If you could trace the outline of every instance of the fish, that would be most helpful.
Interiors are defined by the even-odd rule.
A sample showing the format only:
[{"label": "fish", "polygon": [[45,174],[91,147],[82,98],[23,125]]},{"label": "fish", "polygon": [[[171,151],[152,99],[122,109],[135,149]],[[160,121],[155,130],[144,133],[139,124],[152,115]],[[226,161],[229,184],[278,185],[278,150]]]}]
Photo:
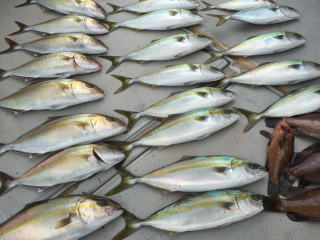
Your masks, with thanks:
[{"label": "fish", "polygon": [[101,144],[89,144],[69,148],[55,154],[46,159],[25,173],[18,177],[14,178],[0,171],[0,181],[1,183],[0,194],[3,194],[18,186],[27,186],[43,188],[46,187],[51,187],[55,185],[71,182],[77,182],[88,178],[99,172],[105,171],[117,164],[125,158],[125,154],[122,152],[112,147]]},{"label": "fish", "polygon": [[135,184],[140,183],[146,184],[166,191],[175,192],[203,192],[222,189],[237,188],[259,180],[266,176],[267,173],[263,166],[248,160],[230,156],[201,156],[191,157],[185,156],[180,161],[169,166],[152,172],[140,177],[135,177],[125,169],[121,167],[117,167],[118,172],[122,178],[120,185],[119,185],[107,193],[107,195],[113,195],[131,187]]},{"label": "fish", "polygon": [[109,15],[125,11],[137,13],[147,13],[160,10],[171,9],[195,9],[199,7],[200,5],[198,1],[194,0],[160,0],[162,1],[154,0],[139,0],[138,2],[125,6],[119,6],[112,4],[108,2],[107,4],[112,8],[112,12],[109,13]]},{"label": "fish", "polygon": [[149,73],[135,78],[131,78],[123,76],[117,75],[113,75],[111,76],[118,80],[123,84],[120,88],[115,91],[115,94],[119,93],[123,91],[132,85],[136,83],[141,83],[152,86],[171,86],[169,87],[178,86],[190,86],[192,85],[216,81],[223,79],[226,76],[223,72],[210,65],[198,64],[184,64],[180,65],[168,66],[158,71]]},{"label": "fish", "polygon": [[301,18],[301,13],[297,10],[293,8],[288,6],[270,5],[271,6],[266,6],[248,9],[237,12],[231,15],[226,15],[206,14],[212,17],[218,18],[219,21],[216,25],[217,27],[222,25],[229,20],[236,20],[241,21],[247,23],[258,25],[267,25],[280,23],[295,20]]},{"label": "fish", "polygon": [[209,63],[214,61],[224,56],[245,56],[243,57],[252,56],[266,55],[283,52],[303,45],[306,43],[306,39],[301,35],[297,33],[291,32],[272,32],[252,37],[247,40],[228,49],[223,51],[212,50],[208,52],[211,56],[205,63]]},{"label": "fish", "polygon": [[221,130],[231,125],[237,121],[240,116],[238,112],[230,109],[212,108],[205,108],[185,113],[172,118],[165,121],[160,125],[146,133],[133,142],[122,142],[116,141],[112,142],[108,141],[109,145],[114,145],[127,152],[130,152],[133,148],[138,146],[159,147],[164,147],[168,146],[192,141],[205,139],[212,134]]},{"label": "fish", "polygon": [[287,60],[276,62],[263,64],[251,70],[245,72],[233,77],[224,79],[221,81],[221,85],[224,86],[229,85],[234,83],[239,84],[243,84],[255,86],[256,85],[260,86],[263,85],[285,85],[294,84],[313,79],[320,77],[320,64],[308,61],[298,60]]},{"label": "fish", "polygon": [[47,78],[67,78],[74,75],[85,74],[101,71],[102,65],[94,59],[84,55],[76,53],[70,52],[62,52],[60,53],[56,53],[44,55],[36,58],[20,66],[8,71],[0,69],[0,81],[5,79],[9,77],[19,77],[28,79]]},{"label": "fish", "polygon": [[64,52],[76,52],[82,54],[101,54],[106,53],[108,49],[106,45],[101,41],[91,36],[85,34],[77,33],[72,33],[68,34],[58,34],[44,37],[30,42],[19,44],[9,38],[5,38],[5,41],[9,44],[9,48],[5,50],[0,52],[2,54],[18,50],[21,50],[38,54],[44,54]]},{"label": "fish", "polygon": [[4,240],[28,240],[32,239],[43,240],[72,240],[79,239],[97,230],[112,221],[120,217],[123,211],[119,205],[103,197],[91,195],[73,195],[75,196],[70,196],[32,203],[27,205],[24,209],[8,220],[0,225],[0,239]]},{"label": "fish", "polygon": [[104,19],[107,17],[107,13],[99,4],[92,0],[62,0],[64,1],[58,0],[26,0],[26,2],[22,4],[15,6],[15,8],[17,8],[33,4],[37,4],[48,9],[61,13],[69,15],[72,14],[79,14],[79,15],[92,17],[98,19]]},{"label": "fish", "polygon": [[215,5],[213,5],[207,2],[203,1],[202,1],[206,6],[205,8],[200,11],[206,11],[216,9],[222,10],[239,11],[245,10],[253,8],[266,6],[275,5],[275,2],[271,0],[230,0],[223,3]]},{"label": "fish", "polygon": [[172,95],[165,99],[159,102],[152,105],[144,110],[140,112],[135,112],[120,110],[115,110],[115,112],[119,113],[127,118],[129,123],[128,128],[130,129],[140,118],[145,116],[159,118],[167,118],[170,116],[179,114],[202,108],[218,107],[229,103],[235,99],[235,95],[233,92],[212,87],[201,87],[185,91]]},{"label": "fish", "polygon": [[109,32],[109,27],[107,22],[102,20],[95,19],[90,17],[82,16],[71,15],[69,16],[64,16],[52,19],[45,22],[29,26],[25,24],[18,21],[15,22],[19,28],[19,30],[8,35],[10,36],[18,34],[29,31],[32,31],[40,33],[49,34],[75,33],[80,33],[92,35],[95,34],[105,34]]},{"label": "fish", "polygon": [[133,233],[142,227],[150,227],[169,232],[176,233],[195,231],[221,227],[249,218],[263,211],[264,209],[264,202],[266,197],[253,193],[237,190],[218,190],[214,191],[188,196],[162,209],[151,216],[143,220],[140,220],[131,216],[126,217],[126,227],[113,238],[113,240],[120,240]]},{"label": "fish", "polygon": [[39,126],[35,128],[13,141],[7,144],[2,144],[0,147],[0,155],[8,151],[16,151],[33,154],[42,154],[52,152],[76,145],[100,141],[109,137],[118,135],[125,132],[127,130],[127,126],[123,122],[116,118],[100,114],[77,114],[73,115],[47,118],[49,119]]},{"label": "fish", "polygon": [[112,71],[117,67],[124,61],[136,61],[140,62],[153,61],[164,61],[177,59],[190,54],[198,51],[207,47],[212,44],[212,40],[207,36],[199,34],[194,33],[190,34],[183,33],[183,34],[174,35],[157,40],[154,40],[145,46],[126,55],[122,56],[99,56],[112,62],[112,65],[107,72],[108,73]]},{"label": "fish", "polygon": [[269,172],[268,191],[268,195],[274,197],[278,196],[281,189],[281,185],[285,176],[285,172],[289,166],[291,160],[294,153],[294,137],[288,124],[285,120],[278,123],[271,136],[268,144],[267,157],[266,167]]},{"label": "fish", "polygon": [[23,112],[39,110],[60,110],[72,106],[100,99],[104,97],[104,91],[93,84],[73,79],[56,79],[54,80],[42,81],[38,83],[34,83],[25,87],[10,95],[1,99],[0,100],[0,107],[11,111],[17,114]]},{"label": "fish", "polygon": [[307,87],[303,87],[290,92],[281,98],[263,111],[259,113],[251,112],[247,110],[239,108],[236,108],[236,110],[244,115],[248,119],[248,123],[243,131],[245,132],[249,131],[261,118],[269,117],[267,118],[276,118],[289,117],[304,114],[310,113],[316,111],[320,108],[320,84],[314,84]]},{"label": "fish", "polygon": [[285,119],[293,130],[295,135],[301,135],[308,136],[312,137],[316,139],[320,139],[320,113],[310,113],[310,114],[299,116],[288,118]]},{"label": "fish", "polygon": [[167,9],[165,10],[161,10],[145,14],[134,19],[129,20],[119,23],[111,22],[110,26],[109,31],[110,32],[118,28],[126,28],[140,31],[141,30],[170,30],[185,27],[196,25],[202,22],[205,19],[194,11],[185,9]]}]

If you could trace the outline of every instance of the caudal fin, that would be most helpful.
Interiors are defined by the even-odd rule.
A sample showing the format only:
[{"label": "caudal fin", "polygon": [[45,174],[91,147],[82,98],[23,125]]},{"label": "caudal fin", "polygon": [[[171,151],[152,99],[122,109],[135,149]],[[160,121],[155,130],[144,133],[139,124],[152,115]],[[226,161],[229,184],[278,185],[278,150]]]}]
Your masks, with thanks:
[{"label": "caudal fin", "polygon": [[202,2],[205,6],[206,7],[200,10],[201,11],[206,11],[216,9],[217,7],[205,1],[202,1]]},{"label": "caudal fin", "polygon": [[252,112],[249,111],[241,108],[235,108],[235,110],[236,110],[240,113],[244,115],[247,119],[248,120],[248,124],[246,126],[244,130],[244,132],[248,132],[251,128],[253,128],[254,125],[257,124],[257,123],[260,119],[261,118],[260,114]]},{"label": "caudal fin", "polygon": [[119,24],[115,22],[107,21],[103,21],[104,25],[106,25],[108,29],[108,33],[110,33],[116,29],[119,28]]},{"label": "caudal fin", "polygon": [[135,124],[139,118],[138,113],[136,112],[121,110],[114,110],[115,112],[124,116],[128,119],[127,127],[128,125],[128,130],[132,129]]},{"label": "caudal fin", "polygon": [[[6,70],[0,69],[0,81],[1,81],[7,78],[8,76],[9,78],[8,73]],[[0,146],[0,156],[1,154],[1,144]]]},{"label": "caudal fin", "polygon": [[122,7],[115,5],[116,4],[107,3],[112,9],[113,10],[109,13],[107,14],[115,14],[120,12],[123,11]]},{"label": "caudal fin", "polygon": [[112,65],[111,66],[106,72],[106,73],[110,73],[111,72],[119,66],[124,60],[124,58],[123,57],[115,56],[101,56],[99,57],[110,61],[111,61]]},{"label": "caudal fin", "polygon": [[207,64],[211,63],[213,62],[224,56],[224,52],[220,51],[211,50],[211,51],[206,52],[212,56],[203,63]]},{"label": "caudal fin", "polygon": [[26,2],[19,5],[16,5],[15,8],[17,8],[29,5],[34,4],[33,0],[27,0]]},{"label": "caudal fin", "polygon": [[222,15],[210,14],[206,14],[209,16],[213,17],[218,18],[219,21],[217,22],[216,26],[218,27],[222,25],[230,19],[230,16],[226,15]]},{"label": "caudal fin", "polygon": [[9,44],[9,48],[5,50],[0,52],[0,54],[4,54],[12,51],[16,49],[14,48],[19,44],[14,41],[8,38],[5,38],[5,41]]},{"label": "caudal fin", "polygon": [[121,216],[124,218],[125,222],[125,228],[123,229],[117,234],[111,239],[113,240],[121,240],[125,238],[138,230],[141,226],[140,220],[131,214],[127,212],[126,212]]},{"label": "caudal fin", "polygon": [[10,36],[25,32],[27,27],[28,27],[27,25],[20,22],[19,21],[15,21],[16,25],[17,24],[19,28],[19,30],[8,35]]},{"label": "caudal fin", "polygon": [[111,196],[123,191],[131,187],[136,183],[135,178],[133,175],[124,168],[121,166],[117,166],[115,167],[121,177],[121,181],[119,185],[109,191],[106,195],[107,196]]},{"label": "caudal fin", "polygon": [[118,75],[110,75],[113,77],[118,80],[122,83],[121,87],[117,89],[114,93],[115,94],[117,94],[121,92],[130,87],[133,83],[132,78],[122,76]]},{"label": "caudal fin", "polygon": [[9,184],[15,179],[10,176],[2,172],[0,172],[0,195],[4,194],[5,193],[10,190],[10,189],[14,187]]}]

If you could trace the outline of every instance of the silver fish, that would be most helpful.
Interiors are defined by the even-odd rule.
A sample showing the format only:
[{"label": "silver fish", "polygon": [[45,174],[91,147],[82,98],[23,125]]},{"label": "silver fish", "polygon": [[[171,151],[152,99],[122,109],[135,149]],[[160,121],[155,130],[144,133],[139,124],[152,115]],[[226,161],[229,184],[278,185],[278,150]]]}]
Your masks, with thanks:
[{"label": "silver fish", "polygon": [[131,143],[125,142],[110,142],[111,145],[117,146],[127,152],[131,151],[134,147],[139,146],[159,147],[163,147],[197,140],[201,140],[206,138],[212,134],[221,130],[235,123],[240,117],[239,113],[233,110],[214,108],[204,108],[206,109],[195,110],[178,116],[168,120],[145,134],[138,139]]},{"label": "silver fish", "polygon": [[32,84],[19,90],[16,92],[4,98],[0,99],[0,107],[11,110],[16,113],[19,113],[34,110],[56,110],[63,109],[67,107],[83,103],[100,99],[104,97],[104,91],[90,83],[72,79],[57,79],[55,80],[41,81],[41,82]]},{"label": "silver fish", "polygon": [[42,78],[67,78],[74,75],[90,73],[100,71],[102,67],[101,64],[92,58],[81,54],[69,52],[63,52],[61,53],[57,53],[44,55],[36,58],[12,70],[7,71],[0,69],[0,80],[4,79],[11,76],[31,79]]},{"label": "silver fish", "polygon": [[109,27],[106,21],[94,19],[94,18],[82,16],[65,16],[52,19],[45,22],[29,26],[17,21],[15,23],[19,26],[19,30],[8,35],[10,36],[29,31],[33,31],[38,32],[49,34],[70,33],[96,34],[105,34],[109,32]]},{"label": "silver fish", "polygon": [[248,120],[248,123],[244,131],[246,132],[250,130],[260,119],[266,117],[275,118],[280,117],[280,118],[284,117],[288,117],[310,113],[316,111],[320,109],[320,84],[315,84],[308,87],[304,87],[293,91],[286,95],[270,106],[267,109],[260,113],[256,113],[245,110],[240,108],[236,108],[239,112],[245,115]]},{"label": "silver fish", "polygon": [[304,37],[298,33],[290,32],[273,32],[253,37],[224,51],[211,51],[207,52],[212,56],[205,62],[208,63],[214,61],[219,58],[225,56],[253,56],[264,55],[282,52],[291,49],[304,45],[306,41]]},{"label": "silver fish", "polygon": [[213,42],[210,38],[204,35],[198,34],[187,34],[179,34],[153,41],[144,47],[124,56],[102,56],[100,57],[111,61],[112,65],[107,72],[107,73],[112,71],[124,61],[136,61],[140,62],[151,61],[165,61],[170,60],[177,59],[190,54],[196,52],[209,46]]},{"label": "silver fish", "polygon": [[226,226],[231,224],[251,217],[263,211],[266,197],[253,193],[237,190],[218,190],[205,193],[193,195],[187,197],[161,210],[144,220],[135,219],[134,217],[130,217],[126,218],[126,227],[118,234],[112,240],[118,240],[122,239],[136,231],[140,228],[146,226],[166,231],[179,233],[182,232],[196,231]]},{"label": "silver fish", "polygon": [[87,16],[99,19],[104,19],[108,16],[106,12],[99,4],[92,0],[62,0],[64,1],[58,0],[26,0],[26,2],[22,4],[15,6],[16,8],[33,4],[37,4],[49,9],[52,10],[65,14],[77,14],[85,16]]},{"label": "silver fish", "polygon": [[106,53],[108,49],[106,45],[101,41],[91,36],[83,34],[77,33],[71,33],[69,34],[60,34],[49,36],[29,42],[21,44],[19,44],[9,38],[5,38],[6,42],[9,44],[9,48],[1,52],[0,53],[1,54],[13,51],[20,50],[43,54],[55,53],[64,52],[75,52],[83,54],[99,54]]},{"label": "silver fish", "polygon": [[219,20],[216,26],[220,26],[224,24],[227,20],[237,20],[248,23],[260,25],[266,25],[279,23],[293,20],[297,19],[301,17],[301,15],[298,10],[288,6],[269,5],[271,6],[267,6],[247,9],[237,12],[232,15],[226,15],[206,14],[209,16],[215,17],[219,19]]},{"label": "silver fish", "polygon": [[205,19],[196,13],[196,12],[184,9],[169,9],[165,10],[161,10],[145,14],[134,19],[125,21],[120,23],[110,23],[109,33],[110,32],[118,28],[127,28],[137,30],[169,30],[174,29],[196,25],[202,22]]},{"label": "silver fish", "polygon": [[125,116],[128,120],[128,127],[129,129],[135,124],[137,120],[144,116],[159,118],[166,118],[170,116],[187,112],[194,110],[203,108],[218,107],[229,103],[235,99],[235,95],[233,92],[211,87],[202,87],[200,88],[192,89],[175,94],[157,103],[152,105],[146,109],[140,112],[133,112],[121,110],[116,110],[114,111]]},{"label": "silver fish", "polygon": [[112,136],[118,135],[126,131],[127,129],[126,125],[121,121],[115,118],[106,116],[101,114],[78,114],[66,116],[49,118],[46,122],[23,135],[17,139],[7,144],[0,146],[0,155],[11,150],[34,154],[42,154],[59,150],[79,144],[95,142],[105,139]]},{"label": "silver fish", "polygon": [[140,13],[146,13],[160,10],[171,9],[175,8],[178,9],[194,9],[200,6],[199,2],[195,0],[160,0],[162,1],[156,0],[143,0],[127,6],[123,6],[123,7],[112,4],[108,2],[108,6],[109,4],[112,8],[114,10],[108,14],[110,14],[119,13],[117,12],[126,11]]},{"label": "silver fish", "polygon": [[298,60],[290,60],[288,61],[283,61],[263,64],[253,69],[246,72],[240,74],[234,77],[228,78],[222,80],[222,85],[228,85],[234,83],[238,84],[259,85],[283,85],[294,84],[309,80],[320,77],[320,64],[308,61]]},{"label": "silver fish", "polygon": [[275,3],[274,1],[270,0],[230,0],[223,3],[215,5],[213,5],[204,1],[202,1],[206,6],[207,7],[201,10],[202,11],[206,11],[214,9],[228,10],[235,11],[239,11],[248,9],[253,8],[267,6],[274,5]]},{"label": "silver fish", "polygon": [[90,195],[77,195],[53,199],[29,204],[21,211],[16,215],[0,225],[0,240],[7,240],[74,240],[79,239],[102,227],[120,216],[124,212],[119,205],[103,197]]},{"label": "silver fish", "polygon": [[0,190],[0,194],[5,193],[17,186],[48,187],[64,183],[80,181],[90,177],[99,172],[105,171],[117,164],[125,158],[125,154],[124,153],[106,145],[92,144],[84,145],[69,148],[57,153],[40,163],[19,177],[17,178],[13,178],[4,173],[0,172],[0,179],[1,185]]},{"label": "silver fish", "polygon": [[201,192],[224,189],[240,187],[259,180],[267,175],[267,171],[260,165],[254,162],[235,157],[225,156],[200,156],[198,157],[183,157],[180,161],[169,166],[152,172],[146,175],[139,177],[132,176],[128,171],[120,167],[117,168],[118,172],[122,177],[120,185],[108,192],[108,195],[113,195],[131,187],[137,183],[141,183],[172,192],[180,191],[181,192]]}]

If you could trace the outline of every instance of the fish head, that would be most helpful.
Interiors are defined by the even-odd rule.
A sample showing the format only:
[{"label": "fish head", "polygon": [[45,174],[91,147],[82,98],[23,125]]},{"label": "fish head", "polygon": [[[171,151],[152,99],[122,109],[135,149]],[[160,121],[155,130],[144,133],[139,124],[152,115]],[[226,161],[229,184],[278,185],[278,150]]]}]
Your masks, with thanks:
[{"label": "fish head", "polygon": [[223,90],[218,88],[212,87],[206,87],[198,90],[200,90],[200,93],[204,91],[207,93],[207,97],[213,101],[215,102],[220,106],[228,103],[235,99],[235,94],[232,92],[228,90]]},{"label": "fish head", "polygon": [[127,125],[123,122],[120,120],[116,118],[100,114],[94,114],[90,120],[91,124],[97,133],[97,134],[106,135],[104,134],[113,132],[114,134],[112,135],[117,135],[127,131]]},{"label": "fish head", "polygon": [[100,32],[102,34],[107,32],[107,27],[105,26],[103,21],[100,21],[90,17],[85,17],[84,19],[86,28],[89,30],[99,33]]},{"label": "fish head", "polygon": [[110,221],[120,216],[123,212],[120,205],[104,197],[98,196],[86,196],[78,202],[78,209],[79,215],[81,218],[85,223],[94,225],[95,224],[106,219]]},{"label": "fish head", "polygon": [[249,192],[241,191],[236,191],[235,197],[237,204],[239,208],[244,214],[253,215],[258,213],[264,210],[263,203],[263,199],[264,201],[265,197],[261,195]]},{"label": "fish head", "polygon": [[204,20],[204,18],[198,14],[199,13],[195,10],[191,10],[181,9],[182,10],[178,10],[182,13],[183,13],[185,14],[181,14],[181,15],[185,21],[191,23],[200,22]]},{"label": "fish head", "polygon": [[73,59],[78,69],[79,68],[81,69],[85,72],[89,72],[87,73],[99,71],[102,69],[102,65],[98,62],[92,58],[86,56],[81,54],[75,54],[73,57]]},{"label": "fish head", "polygon": [[178,0],[185,9],[191,9],[198,8],[200,5],[200,3],[196,0]]},{"label": "fish head", "polygon": [[107,15],[106,11],[99,5],[93,1],[84,0],[81,4],[83,8],[87,15],[98,19],[105,19]]},{"label": "fish head", "polygon": [[86,35],[82,36],[81,39],[82,44],[86,49],[90,50],[90,52],[98,54],[107,52],[108,49],[105,44],[101,41],[93,37]]},{"label": "fish head", "polygon": [[121,151],[113,147],[105,145],[101,145],[101,144],[99,145],[95,145],[93,148],[93,152],[96,158],[97,158],[105,163],[109,164],[112,166],[113,166],[121,161],[125,158],[125,154]]},{"label": "fish head", "polygon": [[234,166],[242,167],[249,178],[258,180],[264,177],[268,174],[265,168],[261,165],[257,163],[249,161],[243,160],[239,160],[241,161],[234,160],[232,164]]},{"label": "fish head", "polygon": [[86,82],[78,81],[74,81],[71,85],[72,91],[77,98],[78,99],[82,102],[90,101],[100,99],[104,97],[104,91],[96,86],[96,85]]},{"label": "fish head", "polygon": [[208,79],[221,79],[225,77],[225,74],[221,71],[214,67],[210,65],[201,65],[201,68],[200,68],[203,75]]},{"label": "fish head", "polygon": [[192,36],[193,37],[189,38],[192,43],[193,41],[195,45],[200,47],[203,48],[208,47],[211,43],[212,45],[212,39],[209,37],[205,35],[201,34],[192,34]]},{"label": "fish head", "polygon": [[288,18],[291,19],[297,19],[301,17],[301,13],[297,10],[291,7],[286,6],[282,6],[278,8],[282,11],[281,12]]},{"label": "fish head", "polygon": [[304,44],[306,43],[306,39],[301,35],[297,33],[291,32],[285,32],[286,36],[291,43],[295,46],[299,46]]},{"label": "fish head", "polygon": [[240,117],[240,113],[235,110],[231,109],[218,109],[216,110],[221,112],[220,113],[223,117],[225,119],[231,122],[233,122],[237,121]]},{"label": "fish head", "polygon": [[313,62],[309,61],[303,61],[302,60],[301,65],[306,71],[310,72],[314,72],[319,73],[320,71],[320,64],[318,63]]}]

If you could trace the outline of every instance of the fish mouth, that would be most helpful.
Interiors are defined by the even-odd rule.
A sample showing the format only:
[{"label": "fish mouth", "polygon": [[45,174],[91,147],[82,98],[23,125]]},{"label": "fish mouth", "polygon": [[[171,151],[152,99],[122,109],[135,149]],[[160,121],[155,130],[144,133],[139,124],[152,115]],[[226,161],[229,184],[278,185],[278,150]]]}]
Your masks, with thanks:
[{"label": "fish mouth", "polygon": [[301,45],[302,44],[306,42],[306,39],[301,35],[297,33],[291,32],[286,32],[286,35],[288,39],[292,44],[296,44],[298,41]]}]

